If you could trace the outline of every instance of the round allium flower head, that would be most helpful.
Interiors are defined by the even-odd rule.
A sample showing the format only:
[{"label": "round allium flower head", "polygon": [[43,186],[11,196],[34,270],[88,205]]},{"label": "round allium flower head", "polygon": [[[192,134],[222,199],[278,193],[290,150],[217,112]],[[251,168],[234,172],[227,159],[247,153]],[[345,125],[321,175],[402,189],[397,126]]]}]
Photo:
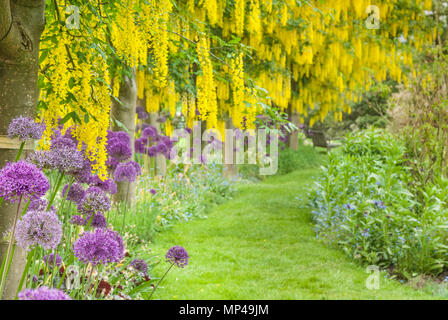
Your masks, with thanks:
[{"label": "round allium flower head", "polygon": [[50,268],[54,267],[52,266],[60,267],[62,264],[62,259],[58,254],[50,253],[49,255],[45,255],[43,258],[44,263]]},{"label": "round allium flower head", "polygon": [[123,242],[118,233],[108,229],[97,228],[92,232],[85,233],[75,242],[73,251],[76,257],[81,261],[85,263],[91,263],[92,265],[103,264],[114,262],[118,262],[123,258],[124,252]]},{"label": "round allium flower head", "polygon": [[85,219],[84,220],[84,224],[85,226],[89,225],[89,222],[92,228],[107,228],[107,221],[104,215],[100,213],[95,213],[92,218],[92,214],[91,214]]},{"label": "round allium flower head", "polygon": [[107,151],[108,155],[114,159],[119,162],[127,160],[132,157],[131,142],[130,136],[126,132],[122,131],[112,132],[114,131],[109,131],[107,137]]},{"label": "round allium flower head", "polygon": [[8,135],[10,139],[17,137],[22,141],[26,141],[30,139],[37,139],[35,140],[41,139],[43,132],[45,128],[43,124],[37,123],[32,119],[28,117],[19,116],[19,117],[12,120],[9,126],[8,131]]},{"label": "round allium flower head", "polygon": [[59,147],[59,148],[52,150],[48,152],[53,164],[54,168],[60,171],[60,172],[64,172],[69,174],[78,172],[83,168],[84,164],[84,158],[81,152],[75,148],[65,147]]},{"label": "round allium flower head", "polygon": [[149,114],[146,112],[144,108],[139,106],[139,107],[136,108],[136,112],[138,117],[138,119],[145,120],[149,118]]},{"label": "round allium flower head", "polygon": [[41,245],[45,249],[54,249],[60,242],[62,235],[62,224],[59,220],[56,213],[51,211],[28,211],[17,223],[15,237],[18,245],[26,249],[31,246],[37,244]]},{"label": "round allium flower head", "polygon": [[140,137],[142,138],[135,139],[134,144],[135,152],[138,153],[145,153],[146,148],[148,141],[148,139],[144,137]]},{"label": "round allium flower head", "polygon": [[71,172],[71,174],[76,180],[77,181],[81,183],[90,183],[91,179],[92,166],[90,161],[89,160],[84,158],[83,161],[81,169],[77,170]]},{"label": "round allium flower head", "polygon": [[156,128],[152,126],[149,126],[142,130],[142,137],[147,138],[155,139],[157,136],[158,135],[157,130]]},{"label": "round allium flower head", "polygon": [[151,194],[155,195],[157,192],[154,188],[151,188],[150,191]]},{"label": "round allium flower head", "polygon": [[20,292],[18,295],[19,300],[71,300],[71,298],[66,294],[62,291],[57,289],[52,289],[44,286],[36,289],[26,289]]},{"label": "round allium flower head", "polygon": [[159,142],[161,143],[157,144],[156,148],[157,152],[162,153],[163,153],[167,152],[168,148],[166,144],[163,142]]},{"label": "round allium flower head", "polygon": [[90,186],[98,187],[104,191],[112,194],[116,193],[116,185],[114,181],[110,179],[107,179],[103,181],[96,175],[97,176],[92,176],[89,183]]},{"label": "round allium flower head", "polygon": [[78,211],[85,214],[103,212],[109,211],[111,206],[110,199],[99,187],[89,187],[86,192],[86,194],[82,201],[78,205]]},{"label": "round allium flower head", "polygon": [[154,146],[152,146],[148,148],[147,151],[148,156],[153,157],[155,156],[157,152],[157,148]]},{"label": "round allium flower head", "polygon": [[121,182],[124,181],[132,182],[135,181],[137,176],[141,174],[141,169],[139,165],[139,164],[134,161],[130,161],[126,163],[120,163],[117,167],[115,171],[115,181]]},{"label": "round allium flower head", "polygon": [[[46,211],[48,206],[48,200],[42,198],[38,199],[32,199],[28,207],[27,211]],[[55,211],[55,209],[53,205],[52,205],[50,209],[51,211]]]},{"label": "round allium flower head", "polygon": [[110,188],[109,190],[110,194],[116,194],[117,192],[117,184],[114,182],[116,181],[110,180]]},{"label": "round allium flower head", "polygon": [[68,147],[74,149],[76,148],[76,144],[75,144],[74,140],[69,137],[61,135],[61,133],[59,132],[54,136],[56,137],[52,138],[50,149],[54,149],[59,150],[57,149]]},{"label": "round allium flower head", "polygon": [[146,274],[148,270],[148,266],[146,262],[142,259],[133,259],[135,260],[131,261],[130,266],[134,268],[134,269],[143,273]]},{"label": "round allium flower head", "polygon": [[84,217],[83,219],[82,217],[78,215],[75,215],[71,217],[70,222],[70,223],[74,225],[83,226],[85,223]]},{"label": "round allium flower head", "polygon": [[43,169],[47,169],[56,170],[70,174],[74,174],[79,172],[83,168],[84,164],[84,159],[81,152],[74,148],[63,146],[58,146],[57,148],[46,151],[36,151],[32,153],[28,156],[28,160],[36,164],[39,168]]},{"label": "round allium flower head", "polygon": [[78,183],[73,183],[68,191],[68,192],[67,196],[66,194],[69,186],[67,183],[62,190],[62,198],[66,195],[66,199],[73,202],[78,203],[80,203],[84,198],[86,193],[82,185]]},{"label": "round allium flower head", "polygon": [[183,268],[184,267],[188,264],[188,261],[189,257],[187,251],[181,246],[174,246],[168,250],[165,257],[167,262],[174,264],[175,264],[179,267]]},{"label": "round allium flower head", "polygon": [[20,197],[25,201],[36,199],[38,199],[46,193],[50,187],[48,180],[41,170],[33,164],[20,160],[20,161],[7,164],[0,172],[0,197],[2,197],[6,200],[12,202],[17,202]]}]

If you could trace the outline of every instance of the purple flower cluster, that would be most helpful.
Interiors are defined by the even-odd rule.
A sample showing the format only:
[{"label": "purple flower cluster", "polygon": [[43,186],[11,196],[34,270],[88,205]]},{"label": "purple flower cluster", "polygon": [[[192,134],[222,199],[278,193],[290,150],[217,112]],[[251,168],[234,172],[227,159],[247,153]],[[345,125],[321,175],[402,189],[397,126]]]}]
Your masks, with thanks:
[{"label": "purple flower cluster", "polygon": [[181,246],[174,246],[168,250],[165,257],[167,262],[174,264],[181,268],[185,267],[188,263],[189,257],[187,251]]},{"label": "purple flower cluster", "polygon": [[[32,199],[28,207],[27,211],[46,211],[48,205],[48,201],[46,199],[42,198],[38,199]],[[51,211],[55,211],[55,209],[53,205],[52,205],[50,209]]]},{"label": "purple flower cluster", "polygon": [[57,289],[52,289],[44,286],[36,289],[26,289],[19,293],[18,296],[19,300],[71,300],[71,298],[66,294],[62,291]]},{"label": "purple flower cluster", "polygon": [[145,120],[149,118],[149,114],[146,112],[144,108],[139,106],[139,107],[136,108],[136,111],[138,119],[143,120]]},{"label": "purple flower cluster", "polygon": [[60,243],[62,236],[62,224],[59,220],[56,213],[52,211],[28,211],[17,223],[15,237],[19,246],[26,249],[31,246],[37,244],[41,245],[45,249],[54,249]]},{"label": "purple flower cluster", "polygon": [[94,231],[85,233],[75,242],[73,250],[76,257],[81,261],[85,263],[91,263],[92,265],[103,264],[114,262],[118,262],[123,258],[124,250],[123,241],[118,233],[108,229],[101,229],[99,228]]},{"label": "purple flower cluster", "polygon": [[66,199],[73,202],[78,203],[80,203],[84,198],[86,194],[86,192],[81,184],[77,183],[73,183],[67,193],[67,190],[69,186],[68,184],[65,185],[62,191],[62,197],[66,196]]},{"label": "purple flower cluster", "polygon": [[160,154],[168,158],[175,142],[170,139],[170,137],[159,135],[156,128],[152,126],[147,126],[142,130],[141,137],[135,140],[134,145],[135,153],[146,154],[151,157],[154,157]]},{"label": "purple flower cluster", "polygon": [[43,258],[44,263],[50,268],[54,268],[52,267],[55,266],[60,267],[62,264],[62,259],[58,254],[50,253],[49,255],[45,255]]},{"label": "purple flower cluster", "polygon": [[134,161],[130,161],[126,163],[120,163],[117,167],[115,171],[115,181],[121,182],[124,181],[133,182],[135,181],[137,176],[141,175],[141,168],[139,164]]},{"label": "purple flower cluster", "polygon": [[105,216],[103,214],[99,213],[94,213],[96,214],[89,214],[84,220],[84,226],[90,226],[94,228],[103,228],[103,229],[107,228],[107,220]]},{"label": "purple flower cluster", "polygon": [[38,199],[48,191],[50,186],[48,180],[41,170],[34,165],[23,160],[16,162],[7,164],[0,172],[0,197],[2,197],[6,200],[15,203],[21,198],[25,201],[36,199]]},{"label": "purple flower cluster", "polygon": [[142,259],[135,259],[131,261],[130,266],[136,270],[141,272],[145,274],[146,274],[148,270],[148,266],[146,262]]},{"label": "purple flower cluster", "polygon": [[110,170],[114,170],[120,162],[125,161],[131,158],[132,154],[131,145],[131,140],[129,134],[123,131],[109,131],[107,137],[108,144],[107,145],[107,151],[109,156],[106,163]]},{"label": "purple flower cluster", "polygon": [[142,130],[141,136],[145,138],[156,139],[158,135],[157,130],[155,127],[151,126],[147,126],[146,128]]},{"label": "purple flower cluster", "polygon": [[71,174],[76,180],[77,181],[81,183],[90,183],[91,179],[92,166],[90,160],[84,158],[82,163],[82,167],[78,170],[74,170]]},{"label": "purple flower cluster", "polygon": [[28,160],[36,164],[39,168],[44,169],[56,170],[70,174],[76,174],[83,168],[84,164],[84,160],[83,156],[81,152],[75,148],[70,147],[63,145],[58,145],[48,151],[35,151],[29,155]]},{"label": "purple flower cluster", "polygon": [[86,191],[85,197],[82,200],[78,205],[78,211],[84,214],[97,213],[103,213],[110,210],[111,205],[110,198],[98,187],[89,187]]},{"label": "purple flower cluster", "polygon": [[93,187],[97,187],[101,189],[105,192],[107,192],[111,194],[115,194],[117,191],[117,187],[116,183],[112,180],[111,179],[107,179],[103,181],[97,176],[92,176],[90,179],[89,185]]},{"label": "purple flower cluster", "polygon": [[37,139],[35,140],[41,139],[43,133],[45,128],[44,124],[37,123],[32,119],[28,117],[19,116],[19,117],[12,120],[8,128],[8,137],[12,139],[16,137],[22,141],[26,141],[30,139]]}]

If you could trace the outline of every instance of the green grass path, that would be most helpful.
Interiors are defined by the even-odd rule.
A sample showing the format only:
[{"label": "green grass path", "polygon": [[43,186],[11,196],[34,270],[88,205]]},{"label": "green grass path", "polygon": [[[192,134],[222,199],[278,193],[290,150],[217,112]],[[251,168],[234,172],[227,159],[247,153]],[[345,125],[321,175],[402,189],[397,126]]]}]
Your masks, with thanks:
[{"label": "green grass path", "polygon": [[[154,295],[152,299],[363,299],[418,299],[433,298],[429,294],[381,277],[379,290],[367,290],[365,283],[368,276],[365,268],[352,261],[340,251],[328,248],[316,240],[312,228],[309,210],[301,208],[297,196],[303,197],[312,186],[312,176],[317,174],[316,169],[299,171],[283,176],[273,177],[260,184],[241,185],[233,200],[217,207],[209,214],[208,218],[178,224],[158,235],[152,246],[155,253],[159,254],[161,259],[168,248],[174,245],[184,246],[190,254],[190,264],[184,269],[173,268]],[[161,263],[152,271],[160,276],[169,264]]]}]

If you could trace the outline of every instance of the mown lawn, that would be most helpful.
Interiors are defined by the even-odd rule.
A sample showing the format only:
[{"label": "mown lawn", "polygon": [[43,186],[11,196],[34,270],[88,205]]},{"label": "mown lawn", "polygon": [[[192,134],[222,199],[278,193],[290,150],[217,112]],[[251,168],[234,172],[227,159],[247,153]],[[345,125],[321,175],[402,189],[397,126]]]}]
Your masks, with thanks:
[{"label": "mown lawn", "polygon": [[[366,288],[366,280],[369,275],[364,267],[358,265],[338,250],[328,248],[316,240],[312,228],[309,210],[301,208],[301,204],[297,197],[303,198],[312,186],[312,176],[319,174],[316,169],[296,171],[287,175],[272,177],[259,184],[240,185],[234,199],[217,207],[209,214],[208,218],[175,225],[172,229],[162,231],[151,246],[161,259],[168,248],[174,245],[184,246],[190,254],[190,264],[184,269],[173,269],[154,295],[152,299],[434,299],[435,297],[423,291],[418,291],[412,288],[381,276],[379,290],[370,290]],[[152,272],[161,276],[167,266],[167,263],[160,263]]]}]

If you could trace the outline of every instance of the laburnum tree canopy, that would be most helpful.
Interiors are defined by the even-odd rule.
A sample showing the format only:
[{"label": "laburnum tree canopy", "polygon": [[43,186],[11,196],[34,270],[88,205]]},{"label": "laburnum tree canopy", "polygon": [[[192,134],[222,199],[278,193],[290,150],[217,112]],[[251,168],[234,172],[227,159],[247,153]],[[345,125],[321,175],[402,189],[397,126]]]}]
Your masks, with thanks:
[{"label": "laburnum tree canopy", "polygon": [[[337,119],[342,119],[344,113],[350,113],[350,102],[356,102],[363,91],[368,90],[373,83],[389,79],[407,83],[407,71],[413,64],[413,54],[438,37],[433,19],[427,19],[427,13],[432,10],[432,0],[378,0],[373,8],[368,0],[308,0],[177,0],[69,1],[48,0],[46,8],[46,27],[41,39],[39,85],[40,89],[39,116],[48,126],[41,144],[42,148],[48,147],[53,130],[58,126],[75,128],[72,133],[85,148],[94,165],[94,170],[101,176],[106,176],[106,136],[110,121],[110,107],[112,99],[117,101],[121,78],[135,72],[139,99],[144,101],[148,112],[166,111],[172,118],[180,108],[191,128],[195,119],[205,121],[208,128],[215,128],[223,134],[226,119],[230,118],[236,128],[254,129],[257,115],[279,110],[296,112],[311,125],[331,114]],[[167,135],[172,129],[169,120],[166,124]],[[80,23],[68,26],[68,20]]]}]

